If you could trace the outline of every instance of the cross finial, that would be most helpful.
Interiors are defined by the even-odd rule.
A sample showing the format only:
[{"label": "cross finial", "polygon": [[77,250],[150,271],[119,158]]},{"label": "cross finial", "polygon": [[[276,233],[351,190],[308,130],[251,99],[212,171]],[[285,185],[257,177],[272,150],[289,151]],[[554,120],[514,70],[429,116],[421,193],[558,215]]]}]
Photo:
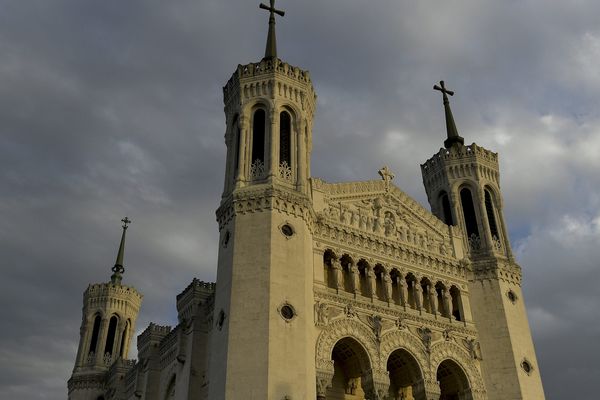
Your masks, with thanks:
[{"label": "cross finial", "polygon": [[442,92],[444,101],[444,103],[448,102],[447,94],[451,96],[455,95],[454,94],[454,91],[453,91],[446,89],[444,81],[440,81],[440,86],[436,85],[434,85],[433,89]]},{"label": "cross finial", "polygon": [[266,10],[270,12],[269,23],[269,29],[264,59],[277,59],[277,51],[275,29],[275,14],[279,14],[282,18],[285,14],[284,11],[276,9],[275,6],[275,0],[270,0],[270,7],[262,3],[259,6],[259,8]]},{"label": "cross finial", "polygon": [[434,84],[433,89],[442,92],[443,96],[443,101],[445,112],[446,123],[447,133],[447,138],[444,142],[444,146],[448,149],[455,143],[460,145],[464,145],[464,140],[458,133],[453,117],[450,107],[449,101],[447,95],[453,96],[455,91],[448,90],[445,86],[443,79],[439,86]]},{"label": "cross finial", "polygon": [[129,226],[126,226],[132,222],[127,216],[125,218],[120,221],[123,222],[123,226],[122,224],[123,229],[127,229],[128,227]]},{"label": "cross finial", "polygon": [[393,180],[395,176],[395,174],[388,168],[387,164],[386,166],[382,167],[378,172],[384,181],[386,190],[389,190],[390,184],[392,179]]}]

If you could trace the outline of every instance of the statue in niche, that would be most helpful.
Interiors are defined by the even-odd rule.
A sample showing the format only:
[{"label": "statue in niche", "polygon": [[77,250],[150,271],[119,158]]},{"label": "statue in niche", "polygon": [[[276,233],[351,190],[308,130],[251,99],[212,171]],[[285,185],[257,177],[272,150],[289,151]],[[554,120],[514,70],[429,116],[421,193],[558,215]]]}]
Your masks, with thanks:
[{"label": "statue in niche", "polygon": [[445,329],[443,332],[443,336],[445,341],[451,341],[453,338],[453,330],[451,329]]}]

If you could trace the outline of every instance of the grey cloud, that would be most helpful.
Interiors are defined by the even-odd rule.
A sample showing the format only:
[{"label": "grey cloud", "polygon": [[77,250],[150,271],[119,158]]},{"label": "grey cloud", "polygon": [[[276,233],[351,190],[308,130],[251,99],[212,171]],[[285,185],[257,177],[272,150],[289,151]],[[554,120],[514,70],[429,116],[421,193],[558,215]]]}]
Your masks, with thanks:
[{"label": "grey cloud", "polygon": [[[225,152],[221,88],[238,64],[258,60],[264,50],[267,17],[253,2],[205,0],[103,2],[66,0],[5,0],[0,7],[0,242],[2,285],[0,318],[8,328],[0,333],[0,398],[63,398],[75,354],[81,308],[81,294],[88,283],[108,280],[119,237],[119,219],[126,214],[134,220],[127,240],[125,281],[145,294],[138,330],[149,322],[172,323],[175,319],[175,297],[193,277],[214,281],[218,238],[214,212],[221,195]],[[596,39],[600,37],[596,22],[600,5],[592,1],[566,3],[493,1],[419,2],[336,0],[278,1],[288,14],[277,25],[280,57],[310,70],[319,98],[314,134],[313,174],[328,180],[372,179],[384,163],[396,171],[396,184],[425,205],[419,165],[442,146],[444,121],[440,97],[430,87],[442,78],[457,92],[451,102],[462,136],[500,153],[506,216],[525,276],[525,294],[548,398],[593,397],[593,361],[600,356],[594,343],[600,324],[589,320],[590,305],[598,304],[598,233],[590,227],[582,237],[563,229],[570,220],[583,221],[597,218],[600,156],[599,79],[588,66],[597,64]]]}]

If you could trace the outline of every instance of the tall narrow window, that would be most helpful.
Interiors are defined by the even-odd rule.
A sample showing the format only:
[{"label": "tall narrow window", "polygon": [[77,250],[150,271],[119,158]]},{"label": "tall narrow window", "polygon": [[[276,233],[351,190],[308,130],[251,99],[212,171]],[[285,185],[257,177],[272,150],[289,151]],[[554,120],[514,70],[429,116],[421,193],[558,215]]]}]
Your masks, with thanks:
[{"label": "tall narrow window", "polygon": [[289,113],[285,111],[280,113],[280,145],[279,158],[280,164],[285,162],[289,167],[291,164],[291,118]]},{"label": "tall narrow window", "polygon": [[467,234],[469,238],[473,236],[471,235],[479,236],[477,221],[474,207],[471,193],[469,189],[463,188],[460,192],[461,201],[467,230]]},{"label": "tall narrow window", "polygon": [[497,226],[494,212],[492,200],[490,192],[487,190],[485,190],[485,206],[491,233],[492,237],[499,238]]},{"label": "tall narrow window", "polygon": [[264,165],[265,129],[265,111],[261,109],[255,111],[253,119],[253,125],[252,148],[252,161],[253,165],[258,159]]},{"label": "tall narrow window", "polygon": [[117,324],[117,317],[113,315],[110,320],[108,332],[106,342],[105,349],[105,353],[112,355],[116,332]]},{"label": "tall narrow window", "polygon": [[446,192],[442,192],[440,196],[444,221],[447,225],[453,225],[453,221],[451,209],[449,200],[448,195]]},{"label": "tall narrow window", "polygon": [[88,353],[95,353],[96,351],[98,339],[101,320],[101,318],[98,314],[95,318],[93,327],[92,334],[89,351]]}]

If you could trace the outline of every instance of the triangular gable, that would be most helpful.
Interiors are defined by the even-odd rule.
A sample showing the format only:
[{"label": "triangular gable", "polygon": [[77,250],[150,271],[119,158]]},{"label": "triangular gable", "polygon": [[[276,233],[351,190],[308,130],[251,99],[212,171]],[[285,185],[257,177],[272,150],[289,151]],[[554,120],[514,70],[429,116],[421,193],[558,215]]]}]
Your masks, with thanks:
[{"label": "triangular gable", "polygon": [[370,234],[384,237],[388,240],[396,241],[426,248],[436,253],[444,254],[450,250],[449,227],[400,189],[388,182],[381,180],[375,180],[355,182],[335,183],[331,184],[318,180],[314,186],[319,191],[323,192],[324,206],[321,210],[317,210],[317,214],[329,222],[355,228]]}]

